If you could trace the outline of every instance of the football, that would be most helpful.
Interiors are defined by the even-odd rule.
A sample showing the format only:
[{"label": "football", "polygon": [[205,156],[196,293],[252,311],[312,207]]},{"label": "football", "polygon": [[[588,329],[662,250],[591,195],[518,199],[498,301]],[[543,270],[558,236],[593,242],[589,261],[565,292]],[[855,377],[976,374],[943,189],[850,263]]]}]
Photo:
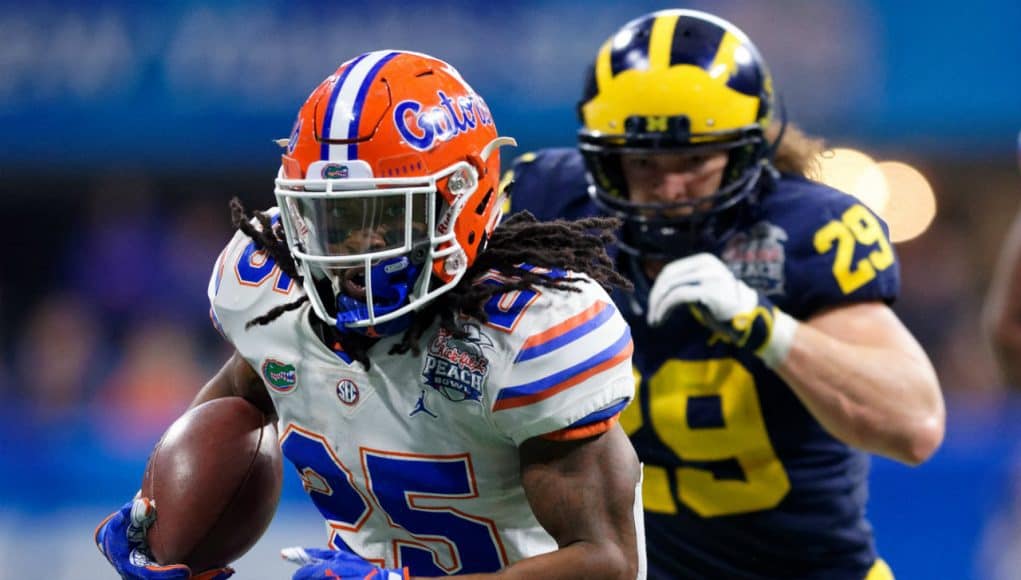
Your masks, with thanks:
[{"label": "football", "polygon": [[252,548],[265,531],[274,515],[280,496],[282,480],[282,462],[275,426],[259,409],[241,397],[225,397],[206,402],[191,409],[174,422],[158,442],[150,456],[143,478],[142,495],[156,501],[156,520],[147,533],[148,543],[154,557],[159,564],[187,564],[196,573],[230,564]]}]

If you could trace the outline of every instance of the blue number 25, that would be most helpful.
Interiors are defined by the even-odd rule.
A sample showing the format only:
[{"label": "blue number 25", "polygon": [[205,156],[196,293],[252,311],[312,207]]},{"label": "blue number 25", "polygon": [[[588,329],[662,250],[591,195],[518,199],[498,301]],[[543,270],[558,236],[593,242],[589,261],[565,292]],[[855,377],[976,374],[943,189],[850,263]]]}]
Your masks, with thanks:
[{"label": "blue number 25", "polygon": [[[471,499],[478,496],[470,455],[422,455],[363,449],[361,453],[368,494],[374,497],[391,524],[407,531],[414,540],[394,540],[398,559],[397,566],[408,566],[414,575],[423,576],[494,572],[507,565],[507,557],[494,522],[485,518],[471,515],[455,508],[457,500]],[[282,453],[295,465],[313,502],[335,530],[358,531],[369,517],[372,508],[365,495],[355,484],[351,473],[335,455],[324,437],[290,424],[281,442]],[[339,546],[346,546],[338,533],[333,533],[332,541]]]}]

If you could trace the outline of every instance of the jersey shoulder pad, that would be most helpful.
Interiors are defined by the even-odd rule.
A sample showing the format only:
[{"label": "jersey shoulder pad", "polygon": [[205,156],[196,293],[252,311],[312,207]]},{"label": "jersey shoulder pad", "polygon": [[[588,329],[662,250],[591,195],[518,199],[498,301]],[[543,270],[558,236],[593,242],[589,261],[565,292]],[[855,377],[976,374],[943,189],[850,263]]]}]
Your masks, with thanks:
[{"label": "jersey shoulder pad", "polygon": [[[780,283],[767,283],[767,295],[774,291],[777,304],[797,317],[805,318],[825,307],[854,302],[878,300],[890,303],[895,300],[899,290],[899,268],[886,223],[855,197],[819,183],[799,177],[785,175],[776,182],[775,189],[763,199],[761,220],[748,231],[757,241],[756,252],[745,254],[763,259],[771,256],[783,261]],[[782,252],[761,251],[777,241],[782,245]]]},{"label": "jersey shoulder pad", "polygon": [[[211,307],[210,316],[214,325],[222,335],[233,343],[239,332],[243,332],[247,322],[277,306],[290,302],[299,297],[302,290],[297,282],[281,270],[272,257],[264,250],[257,248],[256,242],[239,230],[222,251],[215,263],[207,291]],[[271,214],[276,215],[275,208]]]},{"label": "jersey shoulder pad", "polygon": [[554,148],[540,150],[520,156],[504,178],[505,190],[509,198],[511,212],[527,210],[543,221],[561,218],[572,219],[597,215],[597,209],[588,196],[588,180],[583,158],[578,150],[573,148]]},{"label": "jersey shoulder pad", "polygon": [[[631,366],[632,344],[630,330],[604,289],[586,276],[570,272],[556,273],[574,279],[573,286],[577,291],[547,288],[538,288],[495,295],[486,305],[488,333],[498,345],[497,350],[507,354],[489,389],[492,416],[496,425],[518,444],[528,438],[566,429],[575,425],[585,425],[604,414],[607,418],[615,416],[633,396],[634,382]],[[483,278],[480,283],[500,282],[495,273],[489,279]]]}]

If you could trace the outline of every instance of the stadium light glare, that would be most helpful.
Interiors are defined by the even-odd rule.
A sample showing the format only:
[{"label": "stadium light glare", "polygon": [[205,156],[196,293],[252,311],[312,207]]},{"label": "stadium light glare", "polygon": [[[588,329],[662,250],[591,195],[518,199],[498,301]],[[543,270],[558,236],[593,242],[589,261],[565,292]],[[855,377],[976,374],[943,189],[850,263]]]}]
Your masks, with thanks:
[{"label": "stadium light glare", "polygon": [[922,173],[908,164],[895,161],[885,161],[877,164],[891,193],[888,202],[880,215],[889,224],[891,240],[896,243],[908,241],[924,233],[932,223],[937,212],[937,204],[932,186]]},{"label": "stadium light glare", "polygon": [[823,152],[818,158],[819,166],[818,180],[831,187],[855,196],[876,213],[881,213],[889,196],[889,190],[881,172],[877,168],[877,164],[873,158],[861,151],[849,148],[835,148]]}]

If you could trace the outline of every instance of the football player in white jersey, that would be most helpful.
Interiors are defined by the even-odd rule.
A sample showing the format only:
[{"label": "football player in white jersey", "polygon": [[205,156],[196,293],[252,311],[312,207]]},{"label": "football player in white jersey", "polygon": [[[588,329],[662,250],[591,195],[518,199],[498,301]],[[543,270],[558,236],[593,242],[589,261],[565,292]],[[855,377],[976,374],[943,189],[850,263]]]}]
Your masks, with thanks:
[{"label": "football player in white jersey", "polygon": [[[224,396],[243,396],[277,418],[282,450],[301,475],[306,491],[326,520],[328,548],[285,548],[283,556],[300,566],[294,578],[400,578],[457,575],[515,578],[644,578],[644,553],[637,458],[616,419],[633,396],[630,332],[606,291],[628,283],[615,274],[604,250],[614,223],[603,218],[542,224],[523,213],[500,223],[499,148],[514,141],[498,135],[486,104],[449,64],[423,54],[379,50],[347,61],[315,89],[301,109],[282,158],[275,189],[278,208],[248,216],[238,201],[232,202],[238,232],[217,260],[209,287],[213,322],[237,352],[198,394],[193,405]],[[139,497],[99,526],[96,543],[123,578],[227,578],[233,570],[190,571],[184,566],[157,566],[147,552],[144,532],[157,515],[151,505]]]}]

